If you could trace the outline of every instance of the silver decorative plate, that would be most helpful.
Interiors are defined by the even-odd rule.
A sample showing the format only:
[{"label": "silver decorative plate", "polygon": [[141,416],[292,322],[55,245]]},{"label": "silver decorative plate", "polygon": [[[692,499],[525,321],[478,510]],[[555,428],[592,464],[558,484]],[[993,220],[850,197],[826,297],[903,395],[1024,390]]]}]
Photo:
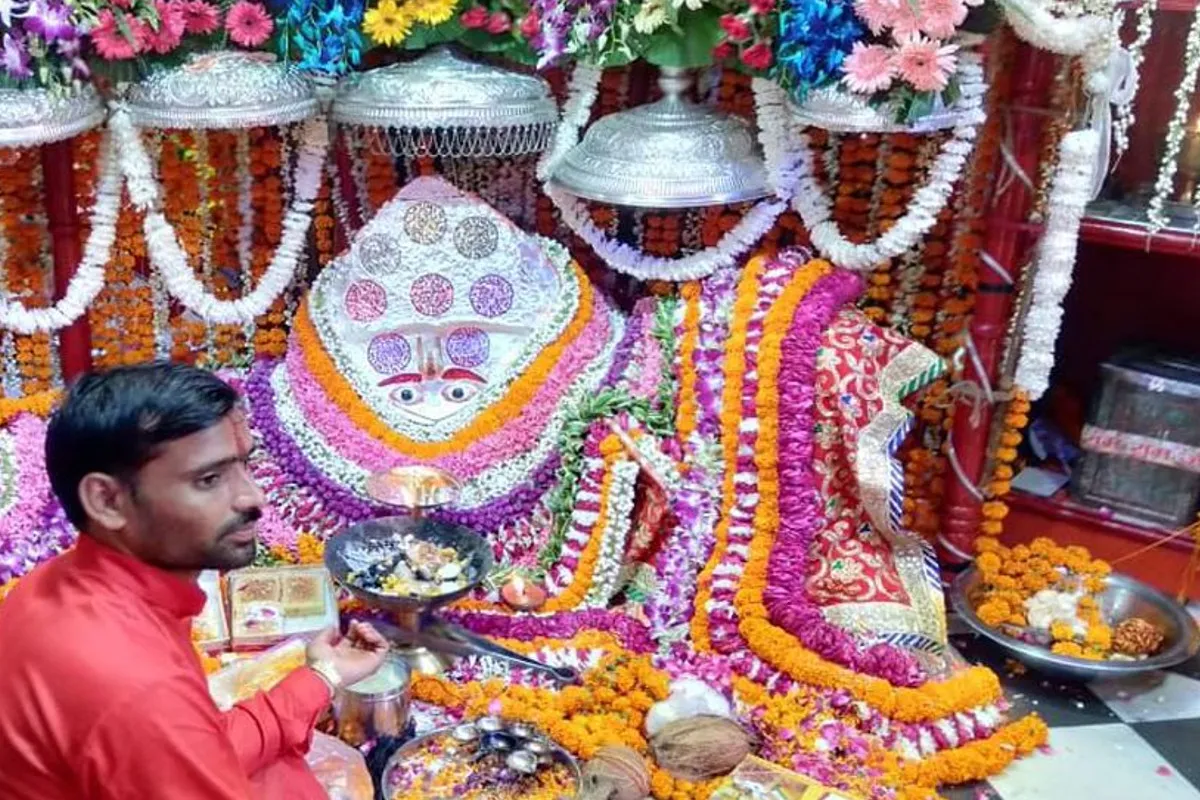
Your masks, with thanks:
[{"label": "silver decorative plate", "polygon": [[[448,131],[452,129],[484,130],[494,138],[508,131],[524,140],[520,152],[534,152],[545,148],[558,118],[558,110],[545,79],[466,59],[447,47],[439,47],[410,62],[398,63],[349,76],[339,85],[330,114],[338,124],[376,128]],[[438,154],[452,145],[449,134],[440,146],[431,141],[425,145],[426,151]],[[520,155],[511,146],[501,147],[506,155]],[[469,149],[460,141],[452,149]],[[464,152],[464,156],[489,154]]]},{"label": "silver decorative plate", "polygon": [[760,198],[769,194],[767,173],[751,127],[748,122],[687,100],[682,96],[690,81],[678,71],[664,69],[660,82],[665,96],[661,101],[603,117],[588,129],[581,142],[569,151],[550,177],[553,184],[578,197],[621,206],[660,208],[686,208],[741,202]]},{"label": "silver decorative plate", "polygon": [[44,89],[24,89],[0,88],[0,147],[30,147],[70,138],[98,126],[105,119],[106,111],[102,101],[90,85],[70,95],[57,94]]},{"label": "silver decorative plate", "polygon": [[318,112],[318,102],[313,85],[297,70],[279,63],[270,54],[223,51],[193,56],[188,64],[155,74],[131,87],[125,100],[134,124],[139,126],[167,129],[219,129],[285,125],[305,120]]},{"label": "silver decorative plate", "polygon": [[827,88],[812,92],[802,104],[790,103],[793,119],[801,125],[840,133],[926,133],[954,128],[961,122],[961,108],[943,106],[939,101],[931,113],[909,124],[896,123],[894,108],[890,105],[872,106],[862,97],[834,88]]}]

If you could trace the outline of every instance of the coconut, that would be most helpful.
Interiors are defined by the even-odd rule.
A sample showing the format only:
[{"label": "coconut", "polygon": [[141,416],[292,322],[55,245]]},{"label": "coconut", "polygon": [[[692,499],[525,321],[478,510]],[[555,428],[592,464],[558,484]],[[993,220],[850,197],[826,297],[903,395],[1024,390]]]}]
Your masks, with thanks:
[{"label": "coconut", "polygon": [[577,800],[641,800],[650,794],[650,779],[643,756],[631,748],[621,746],[606,746],[599,749],[594,756],[585,766],[582,773],[582,788]]},{"label": "coconut", "polygon": [[678,778],[694,782],[706,780],[730,773],[752,750],[751,738],[740,725],[729,719],[717,716],[702,715],[668,723],[651,740],[651,749],[657,764]]}]

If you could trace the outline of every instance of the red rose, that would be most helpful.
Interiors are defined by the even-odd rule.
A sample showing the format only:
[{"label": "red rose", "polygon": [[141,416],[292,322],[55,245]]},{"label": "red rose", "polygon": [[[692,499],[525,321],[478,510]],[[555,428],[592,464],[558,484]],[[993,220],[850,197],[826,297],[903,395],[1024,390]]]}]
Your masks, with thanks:
[{"label": "red rose", "polygon": [[755,14],[767,14],[771,12],[775,9],[776,4],[775,0],[749,0],[751,12]]},{"label": "red rose", "polygon": [[507,13],[503,11],[497,11],[492,14],[487,23],[487,31],[493,35],[504,33],[511,30],[512,24],[511,19]]},{"label": "red rose", "polygon": [[468,10],[460,15],[460,21],[464,28],[471,29],[476,29],[481,28],[488,24],[489,18],[489,13],[487,9],[483,7],[476,6]]},{"label": "red rose", "polygon": [[540,22],[535,13],[529,13],[521,20],[519,28],[521,34],[527,38],[532,38],[539,32],[540,26]]},{"label": "red rose", "polygon": [[723,41],[715,46],[712,51],[712,55],[715,61],[719,62],[723,61],[731,56],[733,52],[733,47],[731,43],[727,41]]},{"label": "red rose", "polygon": [[739,17],[731,14],[726,14],[720,18],[720,26],[726,33],[731,41],[736,42],[742,42],[750,38],[751,30],[747,22]]},{"label": "red rose", "polygon": [[750,47],[745,49],[741,54],[741,61],[748,67],[752,69],[761,71],[769,68],[773,61],[773,57],[770,46],[764,42],[759,42]]}]

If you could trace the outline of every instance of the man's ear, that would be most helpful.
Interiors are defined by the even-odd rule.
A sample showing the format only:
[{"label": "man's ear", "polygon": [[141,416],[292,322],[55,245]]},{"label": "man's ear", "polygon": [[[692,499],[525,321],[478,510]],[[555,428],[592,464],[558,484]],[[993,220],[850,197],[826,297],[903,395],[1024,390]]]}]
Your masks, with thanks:
[{"label": "man's ear", "polygon": [[97,525],[107,530],[117,531],[126,527],[128,520],[125,499],[128,489],[117,477],[103,473],[89,473],[82,478],[78,486],[79,499],[88,517]]}]

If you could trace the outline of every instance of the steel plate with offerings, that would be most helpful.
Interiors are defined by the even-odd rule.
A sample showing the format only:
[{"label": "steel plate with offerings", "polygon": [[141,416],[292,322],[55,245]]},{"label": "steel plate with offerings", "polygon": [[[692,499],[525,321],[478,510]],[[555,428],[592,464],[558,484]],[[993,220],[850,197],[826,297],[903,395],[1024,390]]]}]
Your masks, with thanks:
[{"label": "steel plate with offerings", "polygon": [[423,518],[389,517],[357,523],[328,540],[325,550],[325,564],[335,580],[366,605],[393,613],[396,626],[373,623],[390,638],[415,671],[427,673],[443,672],[448,659],[455,656],[489,656],[547,673],[560,682],[575,682],[579,674],[573,669],[550,666],[512,651],[436,617],[434,611],[465,596],[486,578],[494,564],[488,543],[468,529]]},{"label": "steel plate with offerings", "polygon": [[1106,578],[1104,590],[1097,597],[1101,618],[1120,635],[1124,626],[1137,622],[1152,630],[1153,641],[1141,657],[1122,656],[1119,652],[1107,659],[1088,659],[1052,652],[1049,639],[1031,620],[1029,626],[1019,629],[1009,625],[993,626],[986,623],[977,611],[976,595],[982,590],[983,579],[977,566],[971,566],[956,578],[949,593],[953,608],[970,628],[1000,646],[1011,657],[1043,673],[1081,682],[1103,678],[1114,679],[1170,668],[1192,657],[1200,647],[1200,629],[1186,608],[1157,590],[1126,575],[1113,573]]},{"label": "steel plate with offerings", "polygon": [[426,800],[455,798],[459,800],[501,800],[524,798],[566,799],[576,796],[580,782],[580,767],[571,755],[531,725],[490,716],[431,732],[407,743],[393,754],[384,771],[382,783],[384,797],[388,800]]}]

